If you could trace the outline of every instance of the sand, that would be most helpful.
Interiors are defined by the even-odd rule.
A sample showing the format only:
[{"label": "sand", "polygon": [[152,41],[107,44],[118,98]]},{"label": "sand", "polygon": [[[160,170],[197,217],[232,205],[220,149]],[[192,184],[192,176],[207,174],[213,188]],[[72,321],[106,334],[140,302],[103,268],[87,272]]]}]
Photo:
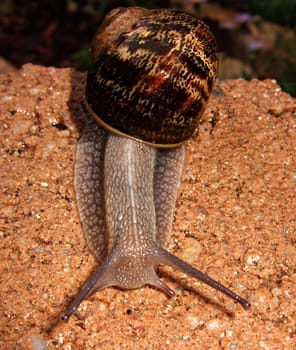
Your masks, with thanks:
[{"label": "sand", "polygon": [[253,305],[247,311],[224,295],[187,276],[183,273],[164,266],[159,269],[160,277],[176,291],[175,297],[169,298],[160,291],[149,287],[125,291],[109,288],[99,292],[82,303],[78,311],[67,323],[57,322],[60,315],[98,264],[86,245],[75,202],[73,187],[73,169],[77,140],[87,117],[83,105],[85,75],[70,69],[48,68],[26,64],[19,72],[0,76],[0,202],[0,234],[1,238],[0,273],[0,349],[57,349],[145,349],[296,349],[296,101],[279,87],[274,80],[258,81],[232,80],[218,82],[200,126],[199,133],[186,143],[186,159],[169,250],[249,300]]}]

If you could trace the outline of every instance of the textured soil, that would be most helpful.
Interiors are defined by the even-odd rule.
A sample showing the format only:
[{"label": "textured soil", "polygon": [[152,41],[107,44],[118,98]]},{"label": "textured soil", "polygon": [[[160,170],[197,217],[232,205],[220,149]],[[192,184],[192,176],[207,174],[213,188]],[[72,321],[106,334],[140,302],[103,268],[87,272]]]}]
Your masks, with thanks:
[{"label": "textured soil", "polygon": [[186,144],[186,159],[169,250],[219,281],[251,302],[252,306],[248,311],[222,294],[168,267],[161,267],[158,272],[177,294],[171,299],[158,290],[148,287],[127,291],[110,288],[99,292],[84,302],[68,323],[58,322],[60,315],[98,264],[87,247],[78,217],[73,188],[73,168],[77,139],[87,117],[83,107],[84,75],[69,69],[46,68],[27,64],[17,73],[0,76],[0,190],[0,277],[0,349],[57,349],[154,349],[296,349],[296,101],[281,90],[274,80],[259,81],[229,80],[218,84],[204,116],[198,134]]}]

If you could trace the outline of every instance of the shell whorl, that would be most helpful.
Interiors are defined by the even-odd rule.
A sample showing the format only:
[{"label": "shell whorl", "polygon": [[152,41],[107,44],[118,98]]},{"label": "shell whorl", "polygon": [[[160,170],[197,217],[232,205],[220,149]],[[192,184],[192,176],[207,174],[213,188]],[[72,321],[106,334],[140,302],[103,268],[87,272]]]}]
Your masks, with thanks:
[{"label": "shell whorl", "polygon": [[175,10],[166,9],[158,10],[148,10],[139,8],[127,9],[114,9],[101,26],[93,41],[90,55],[92,63],[87,80],[87,101],[97,121],[112,131],[117,130],[121,133],[161,147],[176,146],[188,139],[193,133],[204,110],[214,84],[218,68],[218,58],[217,47],[213,36],[205,24],[191,15]]}]

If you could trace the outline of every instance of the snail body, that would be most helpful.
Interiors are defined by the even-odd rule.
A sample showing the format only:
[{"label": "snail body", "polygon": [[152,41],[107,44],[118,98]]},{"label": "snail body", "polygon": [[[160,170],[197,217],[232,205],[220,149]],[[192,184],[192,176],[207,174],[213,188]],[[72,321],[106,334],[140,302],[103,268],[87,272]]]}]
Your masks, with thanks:
[{"label": "snail body", "polygon": [[88,74],[86,93],[88,108],[93,117],[83,130],[77,149],[74,176],[74,184],[79,214],[88,244],[101,264],[74,299],[62,317],[65,321],[72,315],[83,300],[97,291],[110,286],[128,289],[149,285],[156,286],[171,297],[174,293],[157,275],[155,269],[161,263],[177,268],[219,290],[248,308],[249,303],[219,283],[165,250],[169,240],[175,206],[184,160],[184,142],[192,135],[204,110],[214,84],[218,66],[218,56],[215,41],[205,24],[189,14],[173,10],[148,10],[136,7],[124,9],[119,7],[107,15],[93,41],[90,53],[92,65]]}]

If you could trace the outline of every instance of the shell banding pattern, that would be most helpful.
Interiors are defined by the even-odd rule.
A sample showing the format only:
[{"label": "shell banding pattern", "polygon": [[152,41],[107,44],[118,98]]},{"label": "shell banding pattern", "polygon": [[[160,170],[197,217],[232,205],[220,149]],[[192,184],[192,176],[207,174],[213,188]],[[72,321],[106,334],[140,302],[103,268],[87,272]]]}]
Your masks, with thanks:
[{"label": "shell banding pattern", "polygon": [[193,133],[204,110],[214,84],[218,68],[218,56],[216,42],[208,28],[203,22],[188,14],[175,10],[165,10],[149,10],[135,23],[129,28],[122,32],[93,58],[92,66],[88,74],[86,95],[88,103],[97,120],[112,130],[118,130],[122,133],[127,135],[161,147],[176,146],[188,139]]}]

